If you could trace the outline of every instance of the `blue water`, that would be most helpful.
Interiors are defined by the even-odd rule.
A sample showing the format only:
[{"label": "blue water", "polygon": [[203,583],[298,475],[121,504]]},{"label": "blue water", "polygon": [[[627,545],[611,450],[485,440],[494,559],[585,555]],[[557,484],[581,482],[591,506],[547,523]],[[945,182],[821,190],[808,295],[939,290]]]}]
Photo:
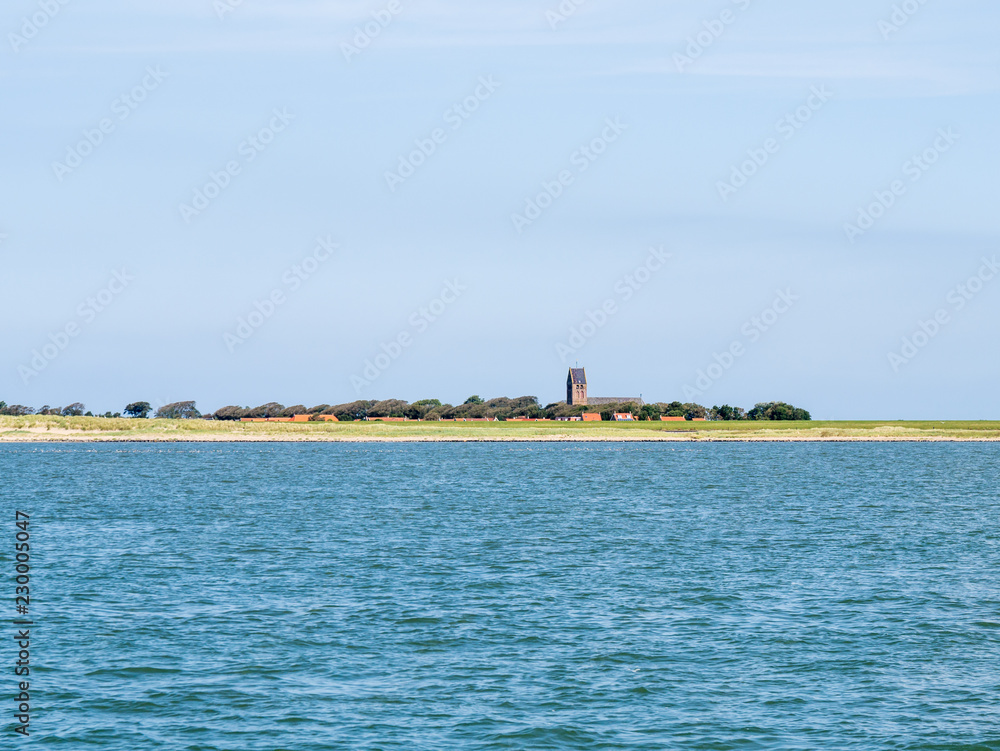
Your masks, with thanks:
[{"label": "blue water", "polygon": [[[914,444],[619,445],[615,444],[205,445],[0,445],[4,524],[0,528],[4,581],[9,581],[13,509],[32,514],[32,736],[25,741],[5,728],[0,748],[225,750],[294,749],[1000,749],[1000,448],[994,445]],[[0,639],[0,710],[6,724],[13,713],[13,647]]]}]

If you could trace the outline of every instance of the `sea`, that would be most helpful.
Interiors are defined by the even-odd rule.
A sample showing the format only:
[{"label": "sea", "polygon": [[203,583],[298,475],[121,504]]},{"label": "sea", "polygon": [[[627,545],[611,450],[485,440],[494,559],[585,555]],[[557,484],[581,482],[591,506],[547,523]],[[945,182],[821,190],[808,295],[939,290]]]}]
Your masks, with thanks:
[{"label": "sea", "polygon": [[[246,751],[502,749],[802,749],[1000,750],[1000,449],[996,444],[922,443],[613,443],[211,444],[0,444],[1,511],[0,710],[3,749]],[[29,519],[30,612],[14,611],[16,517]],[[30,676],[14,676],[19,651],[14,620],[30,620]],[[28,724],[17,720],[19,681],[28,681]]]}]

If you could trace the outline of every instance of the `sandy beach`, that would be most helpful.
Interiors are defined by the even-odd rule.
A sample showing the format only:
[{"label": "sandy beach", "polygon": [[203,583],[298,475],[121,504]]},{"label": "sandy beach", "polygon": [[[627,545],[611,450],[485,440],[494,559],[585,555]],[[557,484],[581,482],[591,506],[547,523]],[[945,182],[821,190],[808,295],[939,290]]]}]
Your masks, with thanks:
[{"label": "sandy beach", "polygon": [[199,443],[228,442],[260,442],[445,443],[497,442],[586,443],[822,442],[1000,442],[1000,422],[760,422],[730,422],[670,424],[650,422],[582,424],[578,423],[446,423],[442,422],[306,424],[224,422],[197,420],[140,420],[77,417],[0,417],[0,443],[112,442]]}]

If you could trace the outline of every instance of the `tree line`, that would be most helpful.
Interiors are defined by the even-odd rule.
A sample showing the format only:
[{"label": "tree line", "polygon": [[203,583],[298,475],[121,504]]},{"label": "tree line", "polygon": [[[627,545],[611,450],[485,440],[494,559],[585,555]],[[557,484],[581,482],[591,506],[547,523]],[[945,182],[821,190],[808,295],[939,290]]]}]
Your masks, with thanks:
[{"label": "tree line", "polygon": [[445,420],[479,418],[506,420],[522,417],[537,419],[554,419],[579,416],[585,413],[599,411],[603,420],[611,420],[614,413],[631,413],[640,421],[657,421],[662,417],[682,417],[688,420],[703,419],[715,421],[766,420],[788,420],[807,421],[812,419],[808,411],[783,402],[760,402],[749,410],[728,405],[708,407],[699,404],[678,402],[645,404],[624,402],[593,407],[555,403],[542,407],[536,396],[524,396],[516,398],[501,397],[487,400],[474,394],[461,405],[446,404],[436,399],[426,399],[411,403],[399,399],[377,400],[360,400],[337,405],[322,404],[310,407],[300,404],[288,407],[274,401],[255,407],[227,406],[205,415],[197,409],[195,401],[174,402],[154,410],[148,401],[128,403],[121,413],[91,414],[82,403],[74,403],[66,407],[43,407],[37,410],[21,405],[9,405],[0,400],[0,415],[44,415],[148,418],[151,414],[160,419],[202,419],[232,421],[247,418],[270,418],[309,414],[311,420],[321,421],[324,416],[333,415],[343,422],[389,417],[416,420]]},{"label": "tree line", "polygon": [[[46,405],[37,409],[18,404],[8,405],[5,401],[0,401],[0,415],[16,416],[47,415],[70,417],[84,416],[89,417],[118,418],[124,416],[130,418],[147,418],[154,410],[148,402],[137,402],[127,405],[122,412],[106,412],[102,414],[96,414],[86,410],[84,403],[76,402],[64,407],[53,407]],[[200,418],[204,416],[196,410],[194,400],[166,405],[155,411],[155,417],[171,419]]]},{"label": "tree line", "polygon": [[[53,407],[45,405],[37,410],[33,408],[18,404],[8,405],[5,401],[0,401],[0,415],[18,416],[37,415],[51,415],[72,417],[77,416],[95,416],[91,412],[87,412],[84,404],[77,402],[64,407]],[[121,416],[117,414],[106,413],[106,417]]]}]

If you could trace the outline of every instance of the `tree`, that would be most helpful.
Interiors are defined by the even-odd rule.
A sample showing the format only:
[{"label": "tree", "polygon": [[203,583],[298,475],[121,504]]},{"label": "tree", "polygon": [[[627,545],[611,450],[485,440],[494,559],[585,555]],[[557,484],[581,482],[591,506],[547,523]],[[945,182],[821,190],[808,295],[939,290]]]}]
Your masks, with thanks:
[{"label": "tree", "polygon": [[433,408],[420,419],[431,421],[435,421],[448,418],[453,413],[454,409],[451,404],[443,404]]},{"label": "tree", "polygon": [[24,416],[34,414],[34,410],[32,408],[16,404],[7,406],[5,402],[0,402],[0,414],[11,416]]},{"label": "tree", "polygon": [[730,421],[747,420],[746,412],[743,408],[735,407],[728,405],[724,405],[720,407],[713,406],[709,413],[709,417],[713,420]]},{"label": "tree", "polygon": [[178,402],[166,405],[158,409],[155,416],[159,419],[196,419],[201,417],[201,413],[196,408],[194,400]]},{"label": "tree", "polygon": [[798,408],[783,402],[757,403],[747,414],[747,419],[756,420],[787,421],[797,420],[802,421],[811,421],[811,414],[804,409]]},{"label": "tree", "polygon": [[681,417],[685,416],[685,405],[677,401],[675,401],[666,405],[664,414],[667,416],[676,417]]},{"label": "tree", "polygon": [[410,406],[406,401],[400,400],[390,399],[376,402],[370,405],[367,412],[367,417],[405,417],[407,408]]},{"label": "tree", "polygon": [[359,400],[354,402],[330,407],[324,410],[322,414],[330,414],[334,415],[341,421],[347,421],[362,420],[368,416],[368,410],[377,402],[365,400]]},{"label": "tree", "polygon": [[293,417],[299,414],[305,414],[307,411],[304,405],[299,404],[291,407],[287,407],[280,415],[282,417]]},{"label": "tree", "polygon": [[463,404],[472,404],[476,405],[485,403],[481,397],[477,395],[473,395],[468,398]]},{"label": "tree", "polygon": [[658,420],[662,413],[661,405],[657,404],[645,404],[639,409],[638,419],[645,421],[654,421]]},{"label": "tree", "polygon": [[428,414],[435,409],[442,406],[440,401],[436,399],[425,399],[417,401],[405,408],[404,412],[404,416],[410,419],[417,420],[424,420]]},{"label": "tree", "polygon": [[500,398],[490,400],[487,404],[491,412],[490,416],[506,419],[517,417],[542,418],[546,416],[546,412],[542,408],[536,396],[526,395],[512,399]]},{"label": "tree", "polygon": [[276,402],[271,402],[259,406],[249,410],[245,416],[255,418],[264,418],[277,417],[281,416],[285,409],[284,405]]},{"label": "tree", "polygon": [[708,411],[704,406],[693,403],[688,403],[683,405],[685,419],[689,421],[696,419],[703,419],[707,418]]},{"label": "tree", "polygon": [[152,410],[152,408],[149,402],[142,401],[129,404],[124,410],[124,414],[131,418],[142,419],[146,419]]},{"label": "tree", "polygon": [[246,416],[249,410],[238,406],[229,406],[218,409],[213,415],[214,419],[222,421],[236,421]]},{"label": "tree", "polygon": [[65,407],[61,412],[62,416],[70,416],[74,417],[79,416],[83,416],[85,409],[85,405],[78,402]]}]

